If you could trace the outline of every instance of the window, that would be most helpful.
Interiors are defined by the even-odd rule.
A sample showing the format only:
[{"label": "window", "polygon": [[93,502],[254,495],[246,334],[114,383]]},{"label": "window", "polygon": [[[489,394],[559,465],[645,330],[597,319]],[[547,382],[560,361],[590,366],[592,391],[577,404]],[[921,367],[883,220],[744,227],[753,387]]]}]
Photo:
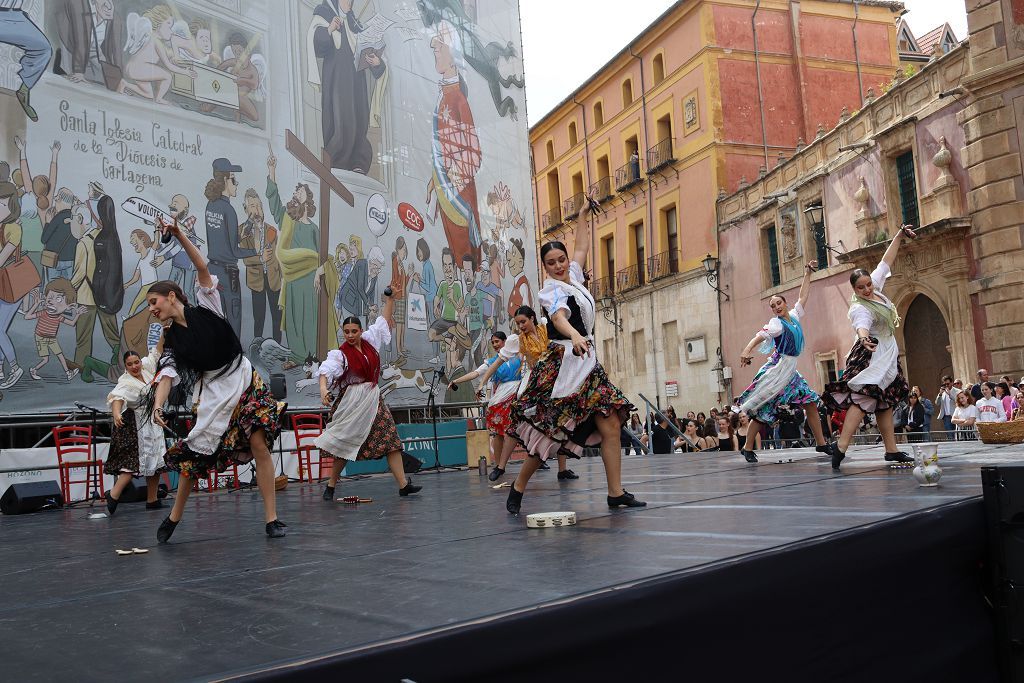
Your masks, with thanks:
[{"label": "window", "polygon": [[[818,263],[818,270],[829,267],[829,258],[827,229],[825,225],[821,224],[810,224],[809,214],[804,213],[804,219],[808,222],[813,241],[815,253],[815,257]],[[822,200],[819,198],[807,204],[807,207],[822,204]]]},{"label": "window", "polygon": [[774,224],[771,224],[762,230],[762,247],[765,264],[771,287],[777,286],[781,283],[780,268],[778,249],[776,228]]},{"label": "window", "polygon": [[633,101],[633,91],[631,79],[626,79],[622,85],[622,98],[623,108],[629,107]]},{"label": "window", "polygon": [[599,180],[607,178],[610,176],[610,163],[607,155],[603,155],[597,159],[597,175]]},{"label": "window", "polygon": [[823,387],[829,383],[837,381],[838,377],[838,364],[837,359],[838,357],[835,351],[816,353],[815,356],[819,385]]},{"label": "window", "polygon": [[669,272],[674,274],[678,272],[679,247],[678,235],[677,214],[676,207],[673,206],[663,210],[667,250],[669,262]]},{"label": "window", "polygon": [[645,283],[645,256],[644,233],[644,223],[641,221],[630,226],[635,247],[635,262],[637,269],[637,277],[638,285],[641,286]]},{"label": "window", "polygon": [[666,368],[670,370],[679,368],[680,364],[679,359],[680,357],[679,352],[678,329],[677,322],[673,320],[662,324],[663,333],[664,353]]},{"label": "window", "polygon": [[577,145],[578,141],[577,129],[576,122],[574,121],[569,123],[568,129],[568,133],[569,143],[570,147]]},{"label": "window", "polygon": [[605,268],[605,276],[610,278],[614,277],[616,273],[615,266],[615,249],[613,236],[609,236],[601,239],[603,261]]},{"label": "window", "polygon": [[557,169],[548,173],[548,195],[550,209],[561,208],[560,184]]},{"label": "window", "polygon": [[546,149],[547,159],[548,165],[554,161],[554,150],[553,141],[548,140],[546,144]]},{"label": "window", "polygon": [[632,332],[632,342],[634,362],[634,370],[636,374],[646,373],[646,342],[644,330],[636,330]]},{"label": "window", "polygon": [[653,74],[654,84],[656,85],[660,83],[664,80],[665,76],[664,59],[662,54],[658,54],[653,59]]},{"label": "window", "polygon": [[919,228],[919,217],[916,184],[914,157],[912,151],[908,151],[896,158],[897,175],[903,223]]},{"label": "window", "polygon": [[598,102],[593,105],[593,116],[595,124],[595,128],[600,128],[604,123],[603,102]]}]

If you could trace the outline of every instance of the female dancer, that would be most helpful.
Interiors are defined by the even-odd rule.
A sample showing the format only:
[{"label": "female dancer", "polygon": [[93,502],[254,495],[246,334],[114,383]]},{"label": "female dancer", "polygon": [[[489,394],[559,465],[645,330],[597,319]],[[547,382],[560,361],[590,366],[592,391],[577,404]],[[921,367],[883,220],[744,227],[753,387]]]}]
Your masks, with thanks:
[{"label": "female dancer", "polygon": [[[545,327],[538,327],[536,314],[530,306],[522,305],[515,311],[514,321],[521,333],[506,339],[500,347],[496,347],[498,354],[497,360],[484,370],[480,386],[485,386],[488,381],[514,362],[521,377],[508,400],[503,434],[508,435],[510,411],[514,401],[521,395],[528,383],[532,368],[549,345]],[[488,476],[489,480],[495,481],[505,473],[505,467],[517,443],[513,438],[506,438],[502,440],[496,465]],[[557,455],[559,466],[558,481],[566,481],[580,478],[572,470],[567,468],[566,456],[561,453]]]},{"label": "female dancer", "polygon": [[633,407],[620,390],[611,383],[592,349],[595,303],[584,282],[583,268],[589,251],[593,197],[588,199],[581,211],[576,229],[575,246],[571,261],[567,247],[561,242],[548,242],[541,249],[541,258],[548,278],[538,296],[547,318],[548,349],[541,355],[519,400],[511,407],[512,437],[521,442],[532,457],[526,460],[510,490],[506,508],[512,514],[519,514],[523,495],[530,478],[547,458],[562,453],[571,457],[581,457],[584,446],[600,445],[608,487],[607,503],[610,508],[646,506],[621,486],[620,428]]},{"label": "female dancer", "polygon": [[850,282],[854,292],[848,314],[858,338],[848,354],[843,378],[826,386],[825,401],[831,410],[848,409],[840,438],[829,447],[833,469],[838,470],[853,436],[867,413],[874,413],[886,450],[885,460],[892,462],[912,462],[912,458],[897,449],[891,408],[908,397],[909,387],[899,362],[899,351],[894,334],[901,321],[892,303],[881,291],[895,261],[904,234],[911,238],[916,236],[909,225],[902,225],[873,272],[858,268],[851,273]]},{"label": "female dancer", "polygon": [[[745,366],[753,362],[752,350],[760,344],[765,353],[772,351],[771,357],[756,374],[752,383],[739,398],[740,410],[750,417],[750,429],[759,432],[762,424],[771,425],[776,421],[779,407],[784,404],[802,405],[819,452],[827,452],[827,443],[824,437],[818,410],[819,397],[810,387],[796,368],[798,357],[804,348],[804,336],[801,321],[809,294],[811,275],[817,267],[817,261],[810,261],[806,265],[797,303],[793,309],[787,311],[787,302],[784,296],[776,295],[770,298],[769,305],[775,315],[748,343],[741,354],[740,365]],[[757,458],[750,441],[740,451],[748,463],[757,463]]]},{"label": "female dancer", "polygon": [[163,352],[156,366],[155,389],[147,398],[147,412],[158,425],[165,427],[162,408],[174,385],[183,397],[193,393],[196,416],[194,425],[186,437],[166,451],[165,465],[181,474],[172,511],[158,528],[157,539],[161,544],[168,541],[181,519],[194,479],[207,477],[211,470],[222,472],[231,464],[245,464],[255,459],[257,481],[263,501],[267,536],[284,537],[286,525],[276,517],[275,474],[270,450],[280,431],[280,420],[286,406],[276,401],[242,351],[240,340],[224,316],[216,277],[210,274],[206,261],[184,231],[175,224],[165,229],[179,241],[195,268],[197,278],[196,305],[191,305],[178,284],[164,280],[149,287],[147,298],[150,312],[164,325]]},{"label": "female dancer", "polygon": [[[330,479],[323,493],[323,500],[333,501],[338,480],[348,460],[360,461],[387,458],[389,469],[399,485],[399,495],[404,497],[419,492],[423,487],[414,485],[404,472],[401,443],[393,417],[380,394],[379,383],[381,371],[379,349],[391,341],[391,327],[395,306],[393,292],[388,287],[384,293],[386,299],[383,314],[364,332],[359,316],[350,316],[343,321],[342,332],[345,340],[338,349],[330,351],[318,370],[321,399],[324,406],[332,409],[332,418],[314,444],[318,449],[334,458]],[[332,394],[338,390],[337,398]]]},{"label": "female dancer", "polygon": [[124,352],[123,359],[126,370],[106,400],[111,406],[113,417],[113,426],[108,457],[104,466],[104,473],[116,477],[116,482],[107,494],[107,508],[110,515],[115,513],[122,492],[134,476],[145,476],[147,485],[147,498],[146,509],[157,509],[163,507],[157,496],[163,455],[166,448],[162,428],[146,415],[145,396],[154,377],[158,360],[163,352],[162,340],[150,355],[143,359],[134,351]]}]

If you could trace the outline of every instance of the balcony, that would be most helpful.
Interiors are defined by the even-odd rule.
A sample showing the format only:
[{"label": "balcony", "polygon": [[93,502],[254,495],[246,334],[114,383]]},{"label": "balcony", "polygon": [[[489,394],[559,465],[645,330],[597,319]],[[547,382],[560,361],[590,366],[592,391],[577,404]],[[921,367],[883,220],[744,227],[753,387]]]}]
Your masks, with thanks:
[{"label": "balcony", "polygon": [[579,192],[563,202],[563,210],[564,220],[568,221],[574,219],[580,212],[585,200],[585,196],[583,192]]},{"label": "balcony", "polygon": [[672,144],[673,142],[672,138],[667,138],[660,141],[647,151],[647,163],[648,173],[654,172],[665,166],[670,164],[675,161],[673,154]]},{"label": "balcony", "polygon": [[611,181],[610,176],[604,176],[591,185],[589,189],[590,193],[594,195],[598,201],[603,201],[613,196]]},{"label": "balcony", "polygon": [[656,255],[648,259],[648,271],[649,279],[653,281],[679,272],[679,264],[677,252],[667,251]]},{"label": "balcony", "polygon": [[641,180],[640,175],[639,161],[628,163],[617,169],[615,173],[615,187],[617,191],[622,191],[640,183]]},{"label": "balcony", "polygon": [[559,226],[563,223],[561,216],[561,211],[559,207],[555,207],[541,216],[541,221],[542,231],[546,233],[551,231]]},{"label": "balcony", "polygon": [[591,283],[591,292],[595,300],[599,302],[604,298],[609,298],[613,296],[615,291],[615,282],[614,277],[607,277],[595,279]]},{"label": "balcony", "polygon": [[645,284],[644,269],[636,265],[632,265],[616,273],[615,291],[619,292],[623,292],[637,288]]}]

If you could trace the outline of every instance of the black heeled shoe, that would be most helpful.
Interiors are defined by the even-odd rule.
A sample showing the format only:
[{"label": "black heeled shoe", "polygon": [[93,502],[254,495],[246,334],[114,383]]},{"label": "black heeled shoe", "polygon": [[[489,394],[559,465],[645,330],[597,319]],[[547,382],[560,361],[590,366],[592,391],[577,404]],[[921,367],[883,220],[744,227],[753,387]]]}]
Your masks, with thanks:
[{"label": "black heeled shoe", "polygon": [[648,503],[637,500],[634,496],[624,489],[622,495],[614,497],[608,495],[607,499],[608,507],[612,509],[620,507],[644,507]]},{"label": "black heeled shoe", "polygon": [[757,463],[758,460],[754,451],[741,450],[741,453],[747,463]]},{"label": "black heeled shoe", "polygon": [[506,510],[513,515],[519,515],[521,508],[522,501],[524,493],[516,490],[514,481],[510,487],[510,491],[506,503]]},{"label": "black heeled shoe", "polygon": [[825,444],[820,446],[815,446],[815,451],[819,453],[831,454],[831,446],[830,442]]},{"label": "black heeled shoe", "polygon": [[541,464],[538,469],[543,470],[549,470],[550,466],[545,462],[547,461],[542,461]]},{"label": "black heeled shoe", "polygon": [[906,463],[914,462],[913,458],[901,451],[898,451],[894,453],[886,453],[884,457],[885,461],[889,462]]},{"label": "black heeled shoe", "polygon": [[266,523],[266,534],[271,538],[278,538],[286,536],[286,532],[283,530],[288,526],[277,519],[273,520],[273,521]]},{"label": "black heeled shoe", "polygon": [[106,503],[106,507],[109,515],[112,516],[114,515],[119,503],[119,500],[112,497],[109,491],[105,495]]},{"label": "black heeled shoe", "polygon": [[499,467],[495,467],[488,475],[489,481],[495,481],[505,474],[505,470]]},{"label": "black heeled shoe", "polygon": [[167,543],[179,522],[172,521],[169,516],[163,520],[163,521],[159,527],[157,533],[157,537],[158,543],[163,544]]},{"label": "black heeled shoe", "polygon": [[157,509],[161,509],[165,507],[162,501],[159,499],[152,502],[146,501],[146,509],[149,510]]},{"label": "black heeled shoe", "polygon": [[324,501],[333,501],[335,494],[335,486],[326,486],[322,496]]},{"label": "black heeled shoe", "polygon": [[829,445],[828,453],[831,455],[831,466],[834,471],[839,471],[841,462],[846,457],[846,453],[839,450],[838,443],[836,442]]},{"label": "black heeled shoe", "polygon": [[412,483],[411,479],[407,478],[407,483],[404,487],[399,490],[399,495],[403,497],[411,495],[417,493],[422,490],[422,486],[417,486]]},{"label": "black heeled shoe", "polygon": [[564,480],[572,480],[579,479],[579,476],[570,469],[566,469],[557,473],[557,479],[561,481]]}]

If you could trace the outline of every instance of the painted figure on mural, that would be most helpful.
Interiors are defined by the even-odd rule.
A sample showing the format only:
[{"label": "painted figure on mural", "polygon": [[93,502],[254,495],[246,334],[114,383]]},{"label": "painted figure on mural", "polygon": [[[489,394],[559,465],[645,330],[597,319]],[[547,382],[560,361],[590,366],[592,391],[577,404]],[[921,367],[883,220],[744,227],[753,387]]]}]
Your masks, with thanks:
[{"label": "painted figure on mural", "polygon": [[440,94],[433,116],[432,175],[427,187],[427,204],[436,195],[435,217],[440,215],[449,247],[456,261],[461,262],[464,256],[470,255],[479,261],[481,240],[479,213],[475,177],[480,168],[482,159],[480,144],[467,95],[467,86],[460,73],[463,61],[462,44],[457,30],[446,20],[437,24],[437,33],[430,43],[434,56],[436,70],[441,75]]},{"label": "painted figure on mural", "polygon": [[246,272],[246,286],[250,289],[253,315],[253,338],[264,337],[265,320],[268,309],[271,317],[270,337],[276,342],[281,343],[281,310],[279,304],[279,296],[282,286],[281,266],[276,253],[278,230],[265,221],[264,208],[259,194],[254,187],[245,191],[243,206],[248,219],[240,227],[240,247],[256,250],[257,255],[243,258]]},{"label": "painted figure on mural", "polygon": [[146,302],[146,293],[151,285],[160,280],[157,274],[154,246],[158,239],[142,229],[134,229],[129,236],[129,244],[137,256],[137,260],[132,276],[123,286],[126,292],[136,284],[140,284],[140,288],[134,299],[127,310],[126,317],[134,315]]},{"label": "painted figure on mural", "polygon": [[342,320],[345,316],[342,296],[348,279],[354,268],[353,260],[350,254],[349,246],[345,242],[341,242],[336,245],[334,253],[333,264],[336,276],[337,288],[332,297],[334,309],[338,320]]},{"label": "painted figure on mural", "polygon": [[441,258],[444,279],[439,283],[433,303],[434,315],[435,319],[428,331],[428,339],[433,342],[441,342],[441,348],[446,354],[446,368],[455,369],[471,345],[469,333],[465,326],[460,322],[460,318],[465,318],[464,312],[466,307],[465,295],[462,283],[457,278],[455,259],[450,247],[443,247]]},{"label": "painted figure on mural", "polygon": [[[353,0],[324,0],[316,9],[307,34],[308,66],[308,82],[321,89],[321,105],[323,144],[324,150],[330,155],[331,167],[366,174],[372,165],[373,150],[367,134],[371,118],[371,98],[367,79],[371,76],[380,80],[386,69],[378,51],[355,60],[359,42],[358,35],[365,30],[353,12]],[[317,60],[322,60],[318,71]]]},{"label": "painted figure on mural", "polygon": [[166,4],[157,4],[140,16],[134,12],[129,14],[127,20],[128,39],[125,49],[130,55],[124,66],[122,79],[117,88],[118,92],[126,93],[150,99],[159,104],[170,104],[165,98],[172,84],[173,74],[185,75],[195,80],[197,73],[191,68],[179,66],[173,57],[170,41],[174,22],[172,11]]},{"label": "painted figure on mural", "polygon": [[205,214],[209,270],[218,280],[223,313],[237,335],[241,335],[241,319],[242,303],[241,299],[239,259],[257,255],[255,250],[243,248],[240,244],[238,216],[230,200],[236,197],[239,183],[234,174],[242,171],[242,167],[231,163],[227,158],[217,158],[212,164],[213,178],[207,182],[204,192],[208,202]]},{"label": "painted figure on mural", "polygon": [[394,349],[395,356],[394,365],[401,366],[408,355],[408,350],[404,345],[407,314],[406,306],[407,302],[406,292],[410,279],[407,272],[408,250],[404,236],[399,236],[396,240],[395,249],[392,253],[392,278],[389,285],[392,290],[392,297],[395,303],[393,323],[394,335]]},{"label": "painted figure on mural", "polygon": [[25,320],[35,320],[34,340],[40,361],[28,371],[33,380],[43,379],[38,373],[48,362],[51,356],[56,358],[67,381],[71,381],[80,371],[76,368],[70,368],[57,337],[60,324],[74,326],[82,313],[82,309],[77,306],[77,291],[67,278],[56,278],[47,283],[42,293],[37,299],[30,293],[28,309],[24,313]]},{"label": "painted figure on mural", "polygon": [[62,144],[58,141],[54,141],[50,148],[51,154],[48,175],[31,175],[25,141],[20,136],[15,136],[14,141],[19,150],[20,160],[16,176],[20,183],[21,223],[23,234],[22,250],[37,258],[43,249],[42,239],[43,225],[47,216],[56,213],[51,211],[54,201],[58,170],[58,159]]},{"label": "painted figure on mural", "polygon": [[491,241],[500,244],[507,244],[511,236],[510,232],[514,229],[526,232],[525,219],[512,198],[510,188],[503,182],[498,182],[487,195],[486,203],[494,219],[494,225],[491,231]]},{"label": "painted figure on mural", "polygon": [[271,155],[267,161],[268,172],[266,193],[271,213],[279,227],[276,255],[281,267],[282,284],[279,302],[282,329],[286,332],[290,356],[281,368],[286,370],[301,366],[309,355],[317,356],[318,307],[323,272],[319,252],[319,227],[311,220],[316,211],[312,190],[304,183],[297,184],[287,204],[283,203],[276,180],[277,157]]},{"label": "painted figure on mural", "polygon": [[515,280],[509,296],[509,302],[506,310],[510,321],[514,319],[516,310],[523,305],[533,307],[533,299],[529,281],[524,273],[525,261],[525,248],[522,240],[514,237],[511,241],[511,245],[506,254],[507,263],[511,275]]},{"label": "painted figure on mural", "polygon": [[208,22],[202,19],[193,19],[190,23],[180,19],[173,24],[171,43],[175,59],[185,62],[193,62],[210,66],[213,59],[213,43],[211,30]]},{"label": "painted figure on mural", "polygon": [[8,11],[0,12],[0,44],[7,44],[24,51],[20,58],[19,74],[22,84],[14,93],[26,116],[33,122],[38,121],[38,115],[30,102],[31,91],[47,68],[52,54],[52,48],[46,36],[24,11],[24,0],[8,0],[1,4]]},{"label": "painted figure on mural", "polygon": [[51,217],[46,222],[41,233],[42,249],[40,259],[42,267],[44,283],[60,278],[70,279],[73,269],[77,240],[71,232],[71,209],[79,201],[70,189],[62,186],[54,195]]},{"label": "painted figure on mural", "polygon": [[233,32],[228,39],[228,45],[224,52],[225,59],[216,67],[234,75],[238,89],[238,108],[235,118],[238,123],[244,119],[254,122],[260,121],[260,113],[255,102],[264,100],[265,94],[265,82],[267,67],[265,58],[260,53],[254,53],[248,42],[240,32]]},{"label": "painted figure on mural", "polygon": [[[196,272],[195,267],[177,240],[172,240],[166,243],[158,242],[153,266],[158,269],[167,261],[171,263],[169,279],[174,282],[186,292],[192,292],[195,288]],[[205,243],[198,238],[195,227],[197,220],[195,216],[190,214],[190,204],[188,198],[181,194],[177,194],[172,197],[168,207],[168,217],[177,222],[178,226],[186,233],[191,241],[198,246]]]},{"label": "painted figure on mural", "polygon": [[[28,277],[18,277],[17,273],[22,232],[20,222],[20,206],[16,186],[10,182],[1,182],[0,187],[0,274],[4,275],[8,284],[0,294],[0,389],[6,389],[18,382],[25,372],[20,366],[9,329],[15,316],[20,309],[23,301],[39,282],[26,269],[25,273]],[[4,372],[4,361],[7,365],[7,373]]]},{"label": "painted figure on mural", "polygon": [[126,38],[127,21],[117,0],[57,0],[53,8],[57,31],[62,46],[57,49],[53,67],[55,73],[65,76],[73,82],[87,81],[103,85],[113,89],[117,87],[124,62]]},{"label": "painted figure on mural", "polygon": [[355,316],[365,320],[368,326],[371,319],[376,317],[377,305],[377,279],[384,265],[383,252],[377,247],[372,248],[367,258],[363,258],[361,239],[354,235],[350,239],[350,256],[354,261],[353,268],[341,291],[342,307],[346,316]]}]

